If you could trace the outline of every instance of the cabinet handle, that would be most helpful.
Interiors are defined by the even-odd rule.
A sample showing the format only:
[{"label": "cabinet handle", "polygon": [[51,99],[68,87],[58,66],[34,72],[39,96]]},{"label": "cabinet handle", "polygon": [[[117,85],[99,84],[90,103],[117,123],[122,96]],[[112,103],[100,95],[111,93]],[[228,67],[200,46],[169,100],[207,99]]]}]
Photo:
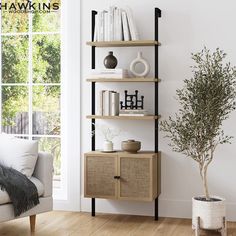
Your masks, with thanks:
[{"label": "cabinet handle", "polygon": [[120,176],[114,176],[114,179],[120,179]]}]

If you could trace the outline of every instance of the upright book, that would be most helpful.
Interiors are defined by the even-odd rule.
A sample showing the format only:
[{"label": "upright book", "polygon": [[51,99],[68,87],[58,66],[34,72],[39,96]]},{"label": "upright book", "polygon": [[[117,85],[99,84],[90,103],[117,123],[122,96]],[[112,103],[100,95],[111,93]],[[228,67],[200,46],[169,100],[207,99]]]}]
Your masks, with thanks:
[{"label": "upright book", "polygon": [[114,17],[114,40],[118,41],[122,41],[123,39],[122,23],[121,14],[121,10],[120,8],[116,8],[115,10]]},{"label": "upright book", "polygon": [[107,11],[105,12],[104,13],[104,41],[109,41],[110,40],[109,37],[109,16]]},{"label": "upright book", "polygon": [[97,105],[97,115],[102,116],[104,114],[103,107],[103,96],[105,95],[103,95],[105,91],[106,90],[100,90],[98,94]]},{"label": "upright book", "polygon": [[104,90],[103,97],[103,115],[105,116],[109,116],[110,114],[110,91],[106,90],[105,92]]},{"label": "upright book", "polygon": [[133,14],[132,15],[132,10],[128,7],[126,7],[126,11],[129,25],[130,32],[131,36],[131,40],[139,40],[139,36],[136,25],[134,21]]},{"label": "upright book", "polygon": [[124,41],[129,41],[131,40],[129,27],[127,18],[127,14],[126,13],[123,9],[121,14],[122,16],[122,25],[123,33]]},{"label": "upright book", "polygon": [[116,8],[115,6],[110,6],[108,12],[108,39],[109,41],[113,41],[114,39],[114,12]]},{"label": "upright book", "polygon": [[119,93],[118,93],[114,91],[110,91],[110,114],[111,116],[115,116],[119,115]]},{"label": "upright book", "polygon": [[95,17],[95,23],[94,36],[93,41],[98,41],[98,33],[99,25],[98,18],[98,14],[96,14]]}]

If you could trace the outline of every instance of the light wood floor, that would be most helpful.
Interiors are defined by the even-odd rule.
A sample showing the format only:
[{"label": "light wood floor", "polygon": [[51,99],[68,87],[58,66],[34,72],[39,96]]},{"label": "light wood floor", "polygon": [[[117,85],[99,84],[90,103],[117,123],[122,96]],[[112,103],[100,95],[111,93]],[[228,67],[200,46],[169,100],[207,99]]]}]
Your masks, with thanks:
[{"label": "light wood floor", "polygon": [[[99,214],[95,217],[91,217],[88,213],[55,212],[54,212],[43,214],[37,216],[36,231],[33,235],[38,236],[85,236],[89,235],[96,236],[159,236],[192,236],[194,234],[191,228],[191,221],[184,219],[162,218],[158,221],[154,221],[152,217],[138,216],[115,215],[103,214]],[[26,236],[30,235],[29,224],[29,219],[27,218],[1,223],[0,224],[0,236]],[[228,222],[228,236],[236,236],[236,223],[232,223]],[[215,232],[205,232],[200,235],[220,235]]]}]

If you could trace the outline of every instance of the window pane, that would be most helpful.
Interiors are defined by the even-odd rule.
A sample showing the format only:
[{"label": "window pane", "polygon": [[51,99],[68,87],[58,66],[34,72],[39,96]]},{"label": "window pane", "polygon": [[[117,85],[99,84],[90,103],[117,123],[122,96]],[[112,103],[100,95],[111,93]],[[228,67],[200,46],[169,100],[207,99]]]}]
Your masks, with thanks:
[{"label": "window pane", "polygon": [[23,83],[28,81],[28,36],[3,36],[2,39],[2,82],[5,83]]},{"label": "window pane", "polygon": [[33,134],[58,135],[60,134],[60,86],[34,86],[33,89],[33,128]]},{"label": "window pane", "polygon": [[[23,32],[27,32],[28,30],[28,14],[26,13],[13,13],[14,9],[9,9],[12,3],[15,4],[20,4],[20,6],[23,4],[27,4],[28,1],[26,0],[2,0],[2,33],[10,33]],[[7,10],[3,7],[7,4]]]},{"label": "window pane", "polygon": [[33,82],[36,83],[60,83],[60,35],[35,35],[33,38]]},{"label": "window pane", "polygon": [[[59,9],[60,9],[60,1],[58,0],[52,0],[54,1],[50,1],[50,9],[51,9],[49,13],[45,13],[35,12],[33,16],[33,32],[59,32],[60,28],[60,10],[53,10],[53,4],[57,4],[59,7]],[[42,4],[45,3],[48,7],[49,5],[49,1],[47,0],[35,0],[34,2]],[[45,10],[47,10],[46,7]]]},{"label": "window pane", "polygon": [[2,131],[7,133],[18,134],[28,134],[29,132],[28,107],[28,88],[25,86],[3,86],[2,89]]},{"label": "window pane", "polygon": [[32,139],[40,141],[39,142],[39,149],[40,151],[44,151],[52,154],[54,159],[54,174],[53,183],[54,187],[55,187],[59,188],[60,186],[61,165],[61,142],[60,138],[39,137],[35,137]]}]

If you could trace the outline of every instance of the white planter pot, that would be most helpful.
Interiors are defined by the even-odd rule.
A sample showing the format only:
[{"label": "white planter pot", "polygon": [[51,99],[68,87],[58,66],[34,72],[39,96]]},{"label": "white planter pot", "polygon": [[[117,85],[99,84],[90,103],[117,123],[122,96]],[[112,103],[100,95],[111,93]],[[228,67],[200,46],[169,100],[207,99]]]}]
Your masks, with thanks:
[{"label": "white planter pot", "polygon": [[103,147],[103,151],[108,152],[114,151],[113,150],[113,142],[111,141],[104,141]]},{"label": "white planter pot", "polygon": [[205,229],[213,229],[211,230],[221,229],[223,226],[223,219],[226,215],[225,204],[225,199],[222,198],[217,196],[211,196],[211,198],[215,198],[221,200],[212,202],[197,200],[194,198],[192,198],[192,225],[193,229],[196,229],[198,224],[198,217],[200,217],[200,228]]}]

